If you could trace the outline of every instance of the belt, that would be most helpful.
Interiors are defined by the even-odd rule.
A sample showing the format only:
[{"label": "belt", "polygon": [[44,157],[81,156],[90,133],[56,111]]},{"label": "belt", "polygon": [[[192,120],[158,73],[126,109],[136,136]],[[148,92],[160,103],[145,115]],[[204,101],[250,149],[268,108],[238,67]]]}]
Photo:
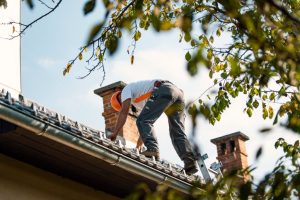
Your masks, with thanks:
[{"label": "belt", "polygon": [[[148,92],[134,99],[134,102],[137,103],[138,103],[149,98],[152,94],[152,90],[151,92]],[[161,86],[161,85],[165,83],[168,83],[173,84],[169,81],[165,80],[158,80],[154,82],[154,87],[157,88]]]}]

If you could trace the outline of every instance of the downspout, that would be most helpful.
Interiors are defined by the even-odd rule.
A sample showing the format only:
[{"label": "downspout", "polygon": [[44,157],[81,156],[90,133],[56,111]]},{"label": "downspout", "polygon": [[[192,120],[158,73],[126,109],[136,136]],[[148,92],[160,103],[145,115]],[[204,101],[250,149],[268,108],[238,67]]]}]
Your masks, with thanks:
[{"label": "downspout", "polygon": [[90,141],[75,137],[63,129],[60,128],[29,115],[20,112],[8,106],[4,105],[0,101],[0,108],[1,118],[7,121],[30,131],[42,137],[45,137],[90,155],[105,161],[113,165],[116,165],[121,168],[149,179],[158,183],[164,183],[173,188],[181,192],[188,194],[189,190],[192,185],[174,177],[152,168],[146,165],[135,160],[125,156],[106,147],[102,146],[97,146],[93,144]]}]

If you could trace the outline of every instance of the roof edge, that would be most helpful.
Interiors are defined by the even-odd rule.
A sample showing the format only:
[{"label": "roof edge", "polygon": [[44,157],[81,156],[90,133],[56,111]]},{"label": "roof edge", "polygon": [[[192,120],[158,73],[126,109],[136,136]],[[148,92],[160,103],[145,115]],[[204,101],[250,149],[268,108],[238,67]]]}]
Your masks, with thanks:
[{"label": "roof edge", "polygon": [[91,142],[87,140],[82,138],[76,137],[76,141],[74,138],[75,136],[71,134],[66,130],[60,128],[48,123],[25,114],[14,109],[0,102],[1,118],[7,121],[15,124],[23,128],[31,131],[36,134],[50,139],[76,149],[90,155],[103,160],[112,164],[117,164],[119,167],[141,176],[145,177],[158,183],[165,183],[171,187],[181,192],[188,194],[190,189],[192,185],[188,183],[167,174],[163,172],[153,169],[119,153],[113,151],[108,148],[104,147],[97,147]]}]

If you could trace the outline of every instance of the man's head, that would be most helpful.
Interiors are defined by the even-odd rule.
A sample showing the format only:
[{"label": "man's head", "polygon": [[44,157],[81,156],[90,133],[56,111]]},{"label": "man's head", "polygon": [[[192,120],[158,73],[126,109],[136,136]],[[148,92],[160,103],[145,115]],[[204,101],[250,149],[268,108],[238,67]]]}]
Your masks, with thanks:
[{"label": "man's head", "polygon": [[121,91],[118,91],[114,93],[111,97],[110,101],[112,108],[118,112],[122,109],[121,95]]}]

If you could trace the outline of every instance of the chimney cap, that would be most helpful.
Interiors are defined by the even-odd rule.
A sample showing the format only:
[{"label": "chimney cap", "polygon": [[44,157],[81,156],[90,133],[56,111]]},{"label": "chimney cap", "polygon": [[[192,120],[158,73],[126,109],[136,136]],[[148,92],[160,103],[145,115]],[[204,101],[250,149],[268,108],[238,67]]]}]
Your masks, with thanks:
[{"label": "chimney cap", "polygon": [[215,144],[219,143],[221,141],[227,140],[231,138],[235,138],[239,137],[241,140],[245,141],[249,140],[249,137],[243,133],[239,131],[237,132],[236,132],[226,135],[216,138],[212,139],[211,140],[212,143]]},{"label": "chimney cap", "polygon": [[105,92],[110,91],[116,91],[116,89],[122,89],[127,85],[126,83],[122,81],[119,81],[108,85],[94,90],[94,93],[102,97]]}]

